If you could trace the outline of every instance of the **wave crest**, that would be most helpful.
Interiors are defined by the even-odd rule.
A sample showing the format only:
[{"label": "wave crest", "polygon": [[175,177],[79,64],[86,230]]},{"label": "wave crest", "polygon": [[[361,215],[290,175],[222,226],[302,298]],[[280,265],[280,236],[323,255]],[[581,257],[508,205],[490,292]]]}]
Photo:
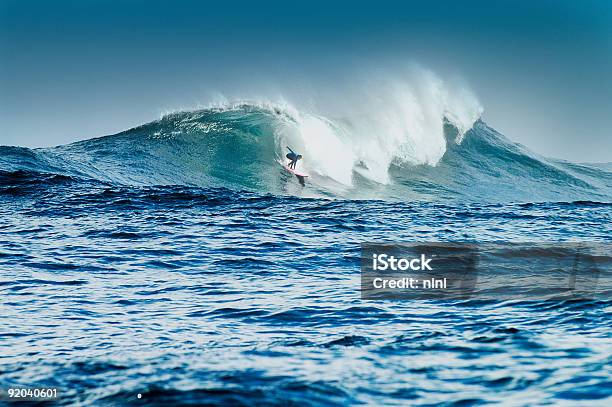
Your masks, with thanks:
[{"label": "wave crest", "polygon": [[[286,101],[274,103],[264,101],[227,103],[195,111],[171,113],[156,121],[113,135],[46,149],[0,147],[0,171],[24,171],[55,174],[122,185],[174,185],[227,188],[308,197],[339,197],[352,199],[437,200],[457,199],[477,201],[564,201],[587,200],[608,202],[612,194],[612,175],[603,167],[587,166],[542,158],[511,142],[479,120],[483,108],[467,88],[446,83],[430,73],[420,72],[410,80],[371,79],[359,84],[347,97],[347,101],[322,114],[323,104],[319,108],[302,109]],[[288,145],[305,157],[299,164],[312,176],[304,189],[281,166]]]}]

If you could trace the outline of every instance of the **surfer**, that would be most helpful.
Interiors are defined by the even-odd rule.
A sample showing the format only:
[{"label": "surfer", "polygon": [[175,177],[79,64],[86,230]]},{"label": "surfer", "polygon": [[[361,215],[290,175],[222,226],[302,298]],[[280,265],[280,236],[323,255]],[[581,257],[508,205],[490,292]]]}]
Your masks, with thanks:
[{"label": "surfer", "polygon": [[302,155],[296,154],[290,147],[286,147],[290,152],[286,154],[286,159],[287,157],[290,161],[287,166],[291,169],[295,169],[298,160],[302,158]]}]

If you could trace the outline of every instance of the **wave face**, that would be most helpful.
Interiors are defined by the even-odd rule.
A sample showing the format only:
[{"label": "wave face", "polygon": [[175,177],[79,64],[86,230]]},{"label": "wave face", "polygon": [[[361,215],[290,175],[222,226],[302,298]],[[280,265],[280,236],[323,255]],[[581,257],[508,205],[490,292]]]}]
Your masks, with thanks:
[{"label": "wave face", "polygon": [[[426,103],[417,105],[414,98],[397,92],[374,106],[369,116],[364,112],[337,119],[300,111],[288,105],[244,103],[170,114],[157,121],[113,135],[46,149],[31,149],[16,147],[0,147],[0,170],[7,172],[24,171],[46,173],[119,185],[145,186],[158,185],[175,185],[225,188],[277,194],[289,194],[307,197],[336,197],[350,199],[422,200],[451,200],[497,202],[571,201],[584,200],[608,202],[612,195],[612,174],[607,166],[584,165],[543,158],[510,141],[478,119],[481,109],[476,102],[468,106],[449,103],[454,99],[437,91],[424,98]],[[281,167],[288,145],[305,156],[299,164],[310,176],[304,188]]]}]

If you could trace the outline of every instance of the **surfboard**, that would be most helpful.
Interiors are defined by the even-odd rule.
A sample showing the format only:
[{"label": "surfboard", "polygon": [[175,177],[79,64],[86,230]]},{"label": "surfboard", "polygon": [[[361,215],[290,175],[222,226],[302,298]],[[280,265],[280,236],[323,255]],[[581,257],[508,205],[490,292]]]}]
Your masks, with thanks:
[{"label": "surfboard", "polygon": [[300,184],[304,185],[305,183],[305,178],[309,177],[308,176],[307,174],[303,173],[288,167],[287,165],[283,165],[284,168],[291,173],[295,175],[300,183]]}]

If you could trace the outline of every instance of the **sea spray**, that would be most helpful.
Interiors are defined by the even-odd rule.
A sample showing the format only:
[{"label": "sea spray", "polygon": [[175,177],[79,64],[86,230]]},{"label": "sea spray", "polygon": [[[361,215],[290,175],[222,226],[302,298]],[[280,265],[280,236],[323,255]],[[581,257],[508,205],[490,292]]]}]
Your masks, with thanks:
[{"label": "sea spray", "polygon": [[[458,129],[456,141],[460,142],[465,134],[481,116],[482,108],[474,94],[466,87],[455,82],[448,84],[428,70],[413,69],[404,75],[381,74],[367,79],[354,78],[349,89],[336,91],[346,96],[337,102],[341,104],[324,113],[316,108],[311,111],[295,108],[288,111],[293,120],[286,123],[277,134],[279,146],[290,143],[303,150],[307,159],[304,163],[308,170],[327,177],[346,185],[352,185],[353,174],[356,170],[363,176],[378,183],[387,184],[391,182],[388,171],[391,163],[421,164],[436,165],[446,152],[446,139],[444,133],[444,121],[448,121]],[[324,94],[322,99],[331,97]]]}]

